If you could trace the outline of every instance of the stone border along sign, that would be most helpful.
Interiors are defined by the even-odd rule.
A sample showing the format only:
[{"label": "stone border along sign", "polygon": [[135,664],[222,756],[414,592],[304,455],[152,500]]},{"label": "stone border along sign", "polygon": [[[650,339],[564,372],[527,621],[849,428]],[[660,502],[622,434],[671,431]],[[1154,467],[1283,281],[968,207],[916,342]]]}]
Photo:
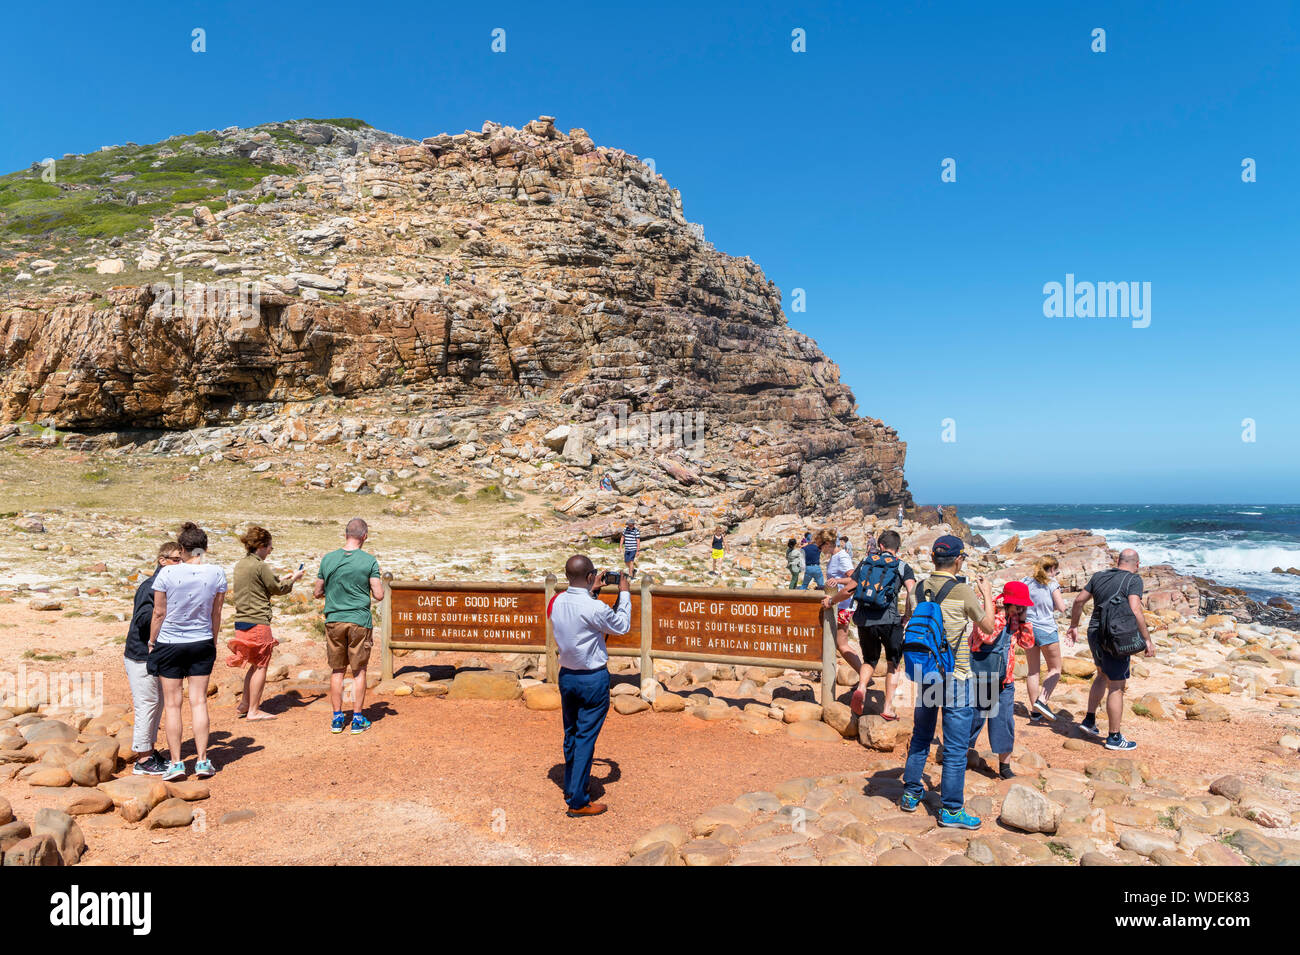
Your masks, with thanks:
[{"label": "stone border along sign", "polygon": [[[631,626],[627,634],[606,637],[610,656],[640,656],[642,674],[653,673],[653,658],[821,671],[823,704],[834,699],[836,669],[833,610],[821,608],[822,593],[792,590],[756,590],[657,585],[645,574],[632,594]],[[381,654],[383,679],[393,679],[393,649],[469,652],[546,653],[548,682],[558,675],[555,644],[545,609],[556,589],[556,578],[549,574],[543,584],[387,581],[381,608]],[[600,599],[613,606],[617,592],[605,590]]]}]

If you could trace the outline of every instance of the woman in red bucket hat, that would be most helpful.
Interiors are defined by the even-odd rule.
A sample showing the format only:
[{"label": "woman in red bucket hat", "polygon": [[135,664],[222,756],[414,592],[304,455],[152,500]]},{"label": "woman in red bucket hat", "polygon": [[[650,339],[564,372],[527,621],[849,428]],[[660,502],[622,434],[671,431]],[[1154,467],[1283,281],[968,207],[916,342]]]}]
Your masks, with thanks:
[{"label": "woman in red bucket hat", "polygon": [[981,731],[987,721],[990,748],[998,754],[1000,778],[1015,778],[1010,763],[1014,740],[1015,646],[1028,648],[1034,645],[1033,629],[1026,619],[1026,609],[1034,605],[1026,583],[1013,581],[1005,584],[1001,593],[995,599],[993,635],[986,635],[977,627],[972,629],[970,640],[972,678],[985,679],[986,687],[981,695],[988,703],[978,707],[973,721],[968,748],[973,749]]}]

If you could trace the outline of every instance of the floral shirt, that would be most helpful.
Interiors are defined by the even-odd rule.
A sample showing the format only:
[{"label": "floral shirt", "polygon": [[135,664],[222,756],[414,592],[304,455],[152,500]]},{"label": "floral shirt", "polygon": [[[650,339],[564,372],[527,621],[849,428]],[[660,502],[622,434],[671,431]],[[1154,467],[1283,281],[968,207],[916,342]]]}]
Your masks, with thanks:
[{"label": "floral shirt", "polygon": [[[970,637],[970,651],[977,651],[986,645],[996,643],[1008,623],[1000,596],[994,599],[994,631],[992,635],[986,635],[977,627],[973,627]],[[1007,655],[1007,674],[1006,679],[1008,683],[1014,682],[1015,650],[1016,645],[1026,649],[1034,646],[1035,640],[1032,626],[1026,618],[1018,631],[1012,633]]]}]

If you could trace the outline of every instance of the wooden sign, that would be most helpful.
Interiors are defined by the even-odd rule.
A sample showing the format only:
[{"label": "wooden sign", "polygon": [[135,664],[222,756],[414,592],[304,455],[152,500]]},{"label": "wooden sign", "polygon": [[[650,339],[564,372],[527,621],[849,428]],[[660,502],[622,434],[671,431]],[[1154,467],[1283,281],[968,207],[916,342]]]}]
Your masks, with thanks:
[{"label": "wooden sign", "polygon": [[787,595],[784,591],[722,592],[715,588],[654,587],[651,626],[651,651],[656,656],[668,657],[677,655],[759,658],[820,666],[823,660],[822,611],[819,600]]},{"label": "wooden sign", "polygon": [[[622,650],[639,652],[641,644],[641,623],[640,619],[641,595],[637,589],[630,592],[631,602],[631,624],[627,633],[620,635],[606,634],[606,645],[608,650]],[[614,588],[604,588],[598,598],[611,607],[615,606],[618,591]]]},{"label": "wooden sign", "polygon": [[478,647],[510,651],[541,652],[546,647],[545,591],[541,585],[483,585],[479,587],[450,585],[397,583],[390,588],[391,641],[398,644]]}]

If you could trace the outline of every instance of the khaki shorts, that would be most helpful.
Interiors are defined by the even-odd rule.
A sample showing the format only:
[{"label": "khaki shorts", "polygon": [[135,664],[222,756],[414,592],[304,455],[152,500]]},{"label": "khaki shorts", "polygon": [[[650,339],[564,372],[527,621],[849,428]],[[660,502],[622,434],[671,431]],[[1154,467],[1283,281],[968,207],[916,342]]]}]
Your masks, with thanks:
[{"label": "khaki shorts", "polygon": [[365,672],[370,656],[372,647],[372,629],[348,622],[325,622],[327,658],[330,669],[336,671],[350,668],[355,676]]}]

